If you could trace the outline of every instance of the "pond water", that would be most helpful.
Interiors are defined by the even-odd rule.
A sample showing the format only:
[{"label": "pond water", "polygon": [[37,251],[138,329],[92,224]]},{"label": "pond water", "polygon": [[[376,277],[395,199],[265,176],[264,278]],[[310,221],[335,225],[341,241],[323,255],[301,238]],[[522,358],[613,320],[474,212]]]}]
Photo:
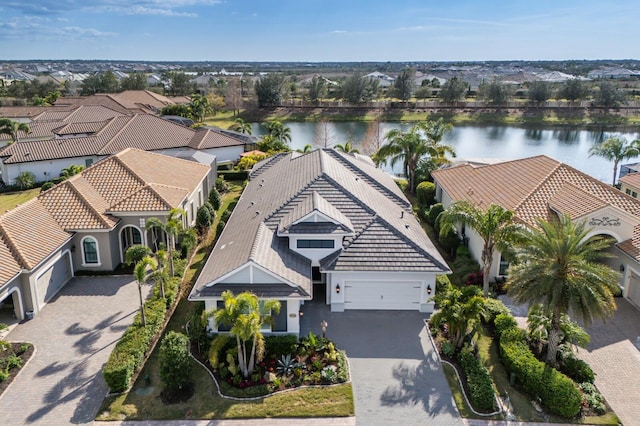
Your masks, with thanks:
[{"label": "pond water", "polygon": [[[600,157],[589,157],[588,151],[593,146],[612,136],[619,136],[632,140],[640,138],[640,132],[623,132],[560,128],[556,129],[526,128],[506,126],[457,126],[444,137],[444,142],[454,147],[459,159],[479,159],[483,158],[504,160],[523,158],[543,154],[570,165],[604,182],[611,183],[613,175],[613,163]],[[321,140],[328,140],[330,144],[343,144],[349,140],[358,148],[367,130],[368,123],[356,122],[326,123],[326,131],[320,133],[329,134]],[[318,147],[314,140],[321,124],[304,122],[285,123],[291,130],[292,140],[291,145],[292,149],[301,149],[308,144]],[[380,125],[383,134],[394,128],[409,129],[411,123],[393,123],[385,122]],[[257,135],[265,134],[266,130],[258,124],[253,124],[253,132]],[[389,171],[397,174],[401,172],[401,166],[392,168],[384,167]],[[635,162],[635,158],[621,163]]]}]

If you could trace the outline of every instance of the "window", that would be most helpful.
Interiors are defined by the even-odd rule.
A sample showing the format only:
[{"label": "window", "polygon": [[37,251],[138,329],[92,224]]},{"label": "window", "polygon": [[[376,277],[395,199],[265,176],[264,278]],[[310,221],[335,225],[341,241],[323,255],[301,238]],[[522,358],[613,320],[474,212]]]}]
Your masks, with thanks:
[{"label": "window", "polygon": [[509,266],[509,262],[505,260],[505,258],[501,255],[498,274],[499,276],[503,276],[507,275],[507,271]]},{"label": "window", "polygon": [[85,159],[85,167],[88,167],[92,165],[93,163],[93,159]]},{"label": "window", "polygon": [[330,249],[334,248],[335,240],[297,240],[297,248],[321,248],[325,249],[329,248]]},{"label": "window", "polygon": [[628,187],[626,190],[626,194],[631,195],[631,191]]},{"label": "window", "polygon": [[95,265],[99,264],[98,247],[96,238],[91,237],[86,237],[82,240],[83,260],[84,265]]},{"label": "window", "polygon": [[631,195],[632,197],[637,198],[637,194],[638,196],[637,192],[633,191],[632,191]]}]

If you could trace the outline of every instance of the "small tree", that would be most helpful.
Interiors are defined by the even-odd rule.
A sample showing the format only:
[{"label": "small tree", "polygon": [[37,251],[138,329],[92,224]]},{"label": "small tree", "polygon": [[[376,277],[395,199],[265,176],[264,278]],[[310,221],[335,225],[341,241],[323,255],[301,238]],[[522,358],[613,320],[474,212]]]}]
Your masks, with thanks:
[{"label": "small tree", "polygon": [[135,244],[126,249],[125,255],[125,259],[124,263],[128,265],[134,265],[141,261],[144,258],[152,255],[151,249],[145,245],[139,244]]},{"label": "small tree", "polygon": [[550,83],[545,81],[533,81],[529,83],[528,94],[528,98],[530,102],[537,103],[542,103],[547,101],[552,95],[552,91]]},{"label": "small tree", "polygon": [[160,348],[160,377],[165,386],[170,389],[175,390],[181,389],[189,384],[193,365],[189,355],[189,340],[186,335],[173,331],[169,331],[163,339]]},{"label": "small tree", "polygon": [[511,87],[497,79],[494,79],[489,82],[483,82],[479,85],[478,92],[478,96],[482,99],[494,105],[502,105],[506,103],[511,99],[512,93]]},{"label": "small tree", "polygon": [[32,172],[26,171],[22,171],[15,179],[15,183],[20,190],[24,190],[32,188],[35,186],[36,180],[35,176]]},{"label": "small tree", "polygon": [[210,211],[207,207],[203,205],[203,206],[199,207],[197,211],[196,218],[196,226],[198,231],[201,235],[205,233],[209,228],[213,222],[213,218]]},{"label": "small tree", "polygon": [[458,102],[462,100],[467,89],[467,84],[464,80],[460,80],[456,77],[453,77],[444,83],[440,91],[439,95],[443,102],[451,104]]},{"label": "small tree", "polygon": [[220,194],[216,188],[212,188],[210,193],[209,196],[209,201],[213,207],[216,211],[220,209],[221,203],[221,198]]},{"label": "small tree", "polygon": [[416,194],[419,202],[421,206],[425,207],[431,205],[435,197],[436,188],[433,182],[424,181],[418,184],[416,190]]},{"label": "small tree", "polygon": [[283,94],[286,81],[286,77],[281,74],[275,73],[270,73],[256,81],[254,87],[256,95],[258,99],[258,103],[260,107],[269,106],[277,106],[281,104]]}]

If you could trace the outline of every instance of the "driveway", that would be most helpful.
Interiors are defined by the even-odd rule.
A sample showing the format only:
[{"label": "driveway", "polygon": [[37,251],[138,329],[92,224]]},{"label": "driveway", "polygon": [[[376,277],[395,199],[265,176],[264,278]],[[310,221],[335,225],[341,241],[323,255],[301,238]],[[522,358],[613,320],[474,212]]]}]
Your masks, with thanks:
[{"label": "driveway", "polygon": [[7,340],[32,342],[36,348],[35,354],[17,378],[0,398],[0,411],[4,424],[80,424],[92,422],[108,390],[100,372],[115,344],[127,327],[131,324],[139,306],[137,285],[128,277],[85,277],[72,279],[53,300],[32,320],[19,325],[8,334]]},{"label": "driveway", "polygon": [[324,320],[328,322],[327,336],[336,342],[337,346],[346,350],[350,363],[355,401],[356,425],[371,425],[395,424],[404,425],[425,424],[442,425],[462,425],[447,383],[427,335],[424,320],[428,315],[410,311],[349,311],[333,314],[325,304],[311,302],[303,306],[304,315],[301,320],[301,336],[311,331],[318,335],[322,334],[320,324]]}]

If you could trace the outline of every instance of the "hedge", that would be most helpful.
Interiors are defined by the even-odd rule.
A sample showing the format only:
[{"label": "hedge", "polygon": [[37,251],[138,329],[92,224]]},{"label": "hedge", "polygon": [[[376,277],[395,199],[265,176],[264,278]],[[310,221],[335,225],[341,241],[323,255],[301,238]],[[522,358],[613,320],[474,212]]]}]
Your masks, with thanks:
[{"label": "hedge", "polygon": [[137,314],[132,325],[126,331],[115,347],[103,369],[103,376],[111,392],[122,392],[130,387],[132,378],[137,370],[141,367],[145,355],[150,348],[152,341],[159,331],[165,318],[167,305],[164,299],[153,298],[146,301],[144,305],[147,323],[146,327],[142,327],[140,313]]},{"label": "hedge", "polygon": [[249,172],[245,170],[243,171],[218,171],[218,175],[224,178],[224,180],[229,181],[240,181],[247,180],[249,177]]},{"label": "hedge", "polygon": [[500,352],[503,363],[507,370],[516,374],[516,378],[526,392],[536,397],[553,413],[566,418],[572,418],[579,414],[582,401],[582,395],[579,389],[570,378],[538,360],[528,347],[524,331],[515,326],[503,328],[509,321],[507,315],[501,314],[496,319],[495,324],[500,336]]},{"label": "hedge", "polygon": [[279,358],[284,355],[292,354],[295,352],[295,348],[298,342],[297,336],[293,335],[271,335],[265,337],[265,347],[267,352]]},{"label": "hedge", "polygon": [[434,200],[436,191],[436,187],[434,183],[427,181],[423,181],[417,185],[416,190],[417,199],[421,206],[428,206],[432,204]]},{"label": "hedge", "polygon": [[469,396],[471,404],[475,409],[483,411],[491,411],[495,405],[495,397],[492,379],[488,370],[473,353],[469,347],[465,347],[458,355],[458,359],[466,377]]}]

